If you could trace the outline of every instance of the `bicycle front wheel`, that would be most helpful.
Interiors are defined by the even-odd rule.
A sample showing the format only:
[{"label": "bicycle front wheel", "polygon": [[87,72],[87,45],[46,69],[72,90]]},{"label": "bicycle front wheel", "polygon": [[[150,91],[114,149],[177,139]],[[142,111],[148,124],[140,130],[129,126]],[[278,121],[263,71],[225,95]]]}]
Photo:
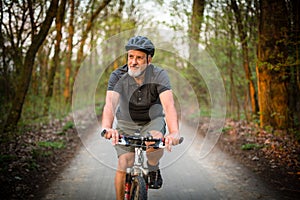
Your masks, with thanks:
[{"label": "bicycle front wheel", "polygon": [[136,176],[133,181],[132,183],[130,195],[130,199],[133,200],[147,200],[147,192],[146,183],[143,177],[137,176]]}]

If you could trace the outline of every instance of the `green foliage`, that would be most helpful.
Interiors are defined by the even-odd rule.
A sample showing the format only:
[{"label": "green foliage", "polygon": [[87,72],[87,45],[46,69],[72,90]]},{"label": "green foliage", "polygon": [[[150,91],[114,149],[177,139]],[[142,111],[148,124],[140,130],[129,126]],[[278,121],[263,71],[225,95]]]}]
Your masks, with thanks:
[{"label": "green foliage", "polygon": [[294,137],[296,141],[300,142],[300,130],[295,128],[290,128],[289,130],[288,128],[288,133]]},{"label": "green foliage", "polygon": [[62,131],[65,132],[69,129],[71,129],[75,127],[75,125],[73,121],[69,121],[63,126]]},{"label": "green foliage", "polygon": [[29,163],[29,169],[32,170],[36,170],[40,167],[35,160],[30,160]]},{"label": "green foliage", "polygon": [[6,155],[0,154],[0,163],[8,162],[16,159],[17,157],[14,155]]},{"label": "green foliage", "polygon": [[243,144],[241,147],[242,150],[248,150],[259,149],[263,147],[263,145],[261,145],[254,143],[246,143],[248,144]]},{"label": "green foliage", "polygon": [[44,113],[45,99],[42,95],[37,95],[32,93],[32,90],[27,96],[23,108],[22,115],[21,119],[19,123],[19,126],[23,124],[25,125],[38,124],[42,124],[47,123],[50,121],[48,120],[57,119],[61,119],[65,117],[70,111],[71,106],[69,103],[65,103],[63,97],[61,96],[54,96],[51,98],[49,111],[48,113]]},{"label": "green foliage", "polygon": [[200,116],[203,117],[210,117],[211,115],[211,111],[209,107],[207,106],[202,106],[202,109],[200,111]]},{"label": "green foliage", "polygon": [[233,129],[233,127],[229,126],[225,126],[224,128],[223,126],[222,133],[226,133]]},{"label": "green foliage", "polygon": [[269,133],[271,133],[275,130],[274,129],[271,125],[268,125],[264,127],[264,130]]},{"label": "green foliage", "polygon": [[30,168],[33,169],[37,167],[34,163],[35,163],[35,160],[41,158],[45,158],[49,157],[53,155],[53,150],[61,149],[65,148],[65,143],[62,141],[41,141],[37,143],[37,147],[32,149],[32,155],[33,159],[29,161],[29,165],[33,167]]},{"label": "green foliage", "polygon": [[35,164],[37,162],[35,161],[41,158],[45,158],[49,157],[53,155],[53,152],[50,150],[46,150],[43,148],[35,148],[37,149],[32,149],[32,158],[34,158],[28,161],[29,165],[29,166],[34,165],[35,167],[31,167],[32,170],[34,168],[37,167]]},{"label": "green foliage", "polygon": [[49,141],[40,141],[39,143],[38,141],[38,146],[41,147],[50,148],[48,147],[55,149],[60,149],[65,148],[65,143],[63,141],[57,142],[53,141],[55,142]]},{"label": "green foliage", "polygon": [[96,109],[95,107],[96,111],[96,115],[101,116],[102,114],[103,109],[105,101],[104,103],[104,101],[100,101],[97,105],[96,103]]},{"label": "green foliage", "polygon": [[296,139],[296,140],[300,142],[300,131],[299,130],[295,130],[293,133]]}]

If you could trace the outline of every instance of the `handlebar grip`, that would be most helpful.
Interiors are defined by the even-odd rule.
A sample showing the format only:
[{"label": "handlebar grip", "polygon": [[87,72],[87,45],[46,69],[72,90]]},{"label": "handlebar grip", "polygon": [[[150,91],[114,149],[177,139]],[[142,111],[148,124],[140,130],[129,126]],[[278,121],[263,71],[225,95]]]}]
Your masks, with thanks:
[{"label": "handlebar grip", "polygon": [[101,133],[101,136],[104,137],[107,131],[105,130],[107,129],[103,129]]},{"label": "handlebar grip", "polygon": [[181,144],[183,142],[184,138],[182,136],[179,140],[179,144]]},{"label": "handlebar grip", "polygon": [[[182,137],[180,137],[179,142],[180,145],[183,141],[185,139]],[[163,145],[165,145],[165,138],[162,139]]]}]

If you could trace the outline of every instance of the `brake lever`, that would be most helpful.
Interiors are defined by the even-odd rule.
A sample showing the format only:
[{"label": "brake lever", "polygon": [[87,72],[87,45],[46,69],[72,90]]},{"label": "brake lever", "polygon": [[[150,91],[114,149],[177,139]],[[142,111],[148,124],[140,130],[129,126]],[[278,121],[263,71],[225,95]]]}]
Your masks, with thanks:
[{"label": "brake lever", "polygon": [[118,144],[123,145],[128,145],[128,142],[122,137],[120,137],[118,141]]}]

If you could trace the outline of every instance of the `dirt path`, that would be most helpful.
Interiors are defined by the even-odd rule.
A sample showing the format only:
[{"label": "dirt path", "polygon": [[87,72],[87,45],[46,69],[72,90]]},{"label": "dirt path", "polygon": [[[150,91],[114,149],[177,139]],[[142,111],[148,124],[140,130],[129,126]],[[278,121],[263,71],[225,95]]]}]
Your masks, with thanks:
[{"label": "dirt path", "polygon": [[[149,190],[149,199],[234,199],[284,199],[278,194],[271,188],[266,185],[254,174],[246,169],[216,147],[213,150],[209,155],[204,158],[200,158],[200,149],[203,138],[198,135],[195,138],[193,134],[185,134],[195,132],[188,126],[182,123],[180,132],[184,133],[185,140],[183,144],[175,147],[171,153],[166,152],[161,162],[161,167],[164,184],[160,190]],[[117,160],[113,148],[109,142],[101,138],[93,130],[84,142],[84,146],[73,160],[70,165],[56,180],[47,191],[44,200],[61,199],[70,199],[74,200],[81,199],[114,199],[114,183],[113,183],[115,168]]]}]

